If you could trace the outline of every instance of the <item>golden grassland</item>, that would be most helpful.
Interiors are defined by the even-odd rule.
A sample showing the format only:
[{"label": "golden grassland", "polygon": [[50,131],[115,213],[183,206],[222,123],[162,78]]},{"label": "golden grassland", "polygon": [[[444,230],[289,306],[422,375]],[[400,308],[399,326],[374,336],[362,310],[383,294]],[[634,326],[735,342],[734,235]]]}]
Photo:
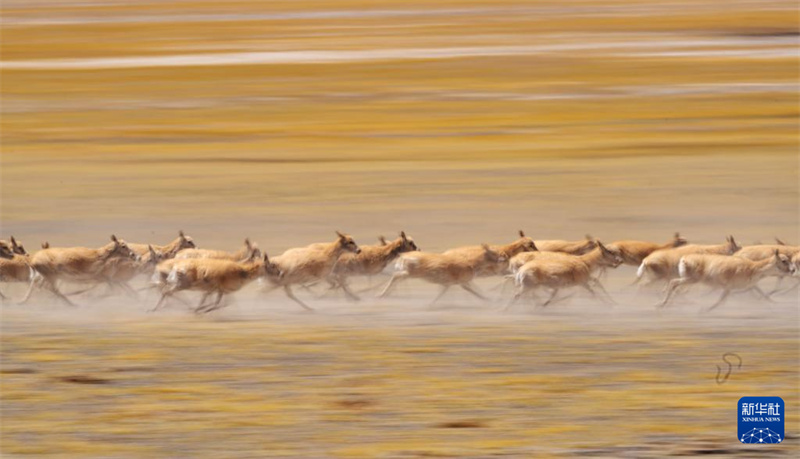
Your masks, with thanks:
[{"label": "golden grassland", "polygon": [[[3,451],[7,454],[32,454],[50,457],[161,457],[174,454],[201,457],[218,455],[294,457],[411,457],[520,456],[567,457],[578,453],[606,457],[633,454],[642,457],[713,454],[750,456],[756,451],[736,443],[735,402],[745,394],[780,393],[788,407],[796,407],[797,328],[762,319],[750,322],[771,328],[768,334],[751,333],[752,326],[717,318],[720,329],[711,333],[695,316],[661,325],[597,318],[591,322],[551,316],[494,319],[482,324],[435,319],[428,324],[349,324],[337,318],[212,321],[160,316],[159,321],[116,321],[109,324],[83,323],[65,329],[62,323],[47,321],[33,329],[18,329],[22,315],[12,314],[3,329]],[[736,349],[746,362],[722,385],[713,380],[720,353]],[[797,410],[787,410],[787,443],[759,454],[791,456],[796,438]]]},{"label": "golden grassland", "polygon": [[[335,229],[351,232],[361,244],[405,228],[425,250],[511,239],[521,227],[536,238],[664,239],[678,229],[693,242],[716,242],[732,231],[744,244],[777,236],[798,243],[798,19],[796,2],[506,1],[217,1],[96,2],[5,0],[2,6],[0,210],[3,237],[12,233],[34,250],[44,238],[56,245],[101,245],[113,231],[133,242],[167,243],[181,227],[203,247],[235,248],[248,235],[272,255],[292,246],[332,238]],[[2,456],[89,457],[452,457],[501,455],[515,457],[717,455],[751,457],[755,451],[736,443],[735,409],[739,396],[767,393],[798,407],[796,303],[788,299],[760,323],[749,318],[662,320],[654,315],[629,321],[624,311],[580,321],[585,311],[568,311],[563,318],[531,314],[502,319],[493,314],[444,319],[429,311],[414,323],[361,318],[371,307],[335,319],[327,314],[237,320],[229,309],[210,319],[144,315],[141,303],[132,316],[107,322],[85,318],[98,310],[117,312],[115,300],[67,313],[55,308],[2,308]],[[745,370],[719,386],[712,378],[722,352],[747,350]],[[245,53],[289,53],[275,62],[214,64],[215,58]],[[788,442],[759,455],[792,456],[797,440],[797,409],[787,419]],[[440,57],[403,58],[419,49],[440,51]],[[209,60],[201,65],[179,65],[186,56]],[[340,60],[314,63],[308,51]],[[63,59],[85,68],[62,69]]]}]

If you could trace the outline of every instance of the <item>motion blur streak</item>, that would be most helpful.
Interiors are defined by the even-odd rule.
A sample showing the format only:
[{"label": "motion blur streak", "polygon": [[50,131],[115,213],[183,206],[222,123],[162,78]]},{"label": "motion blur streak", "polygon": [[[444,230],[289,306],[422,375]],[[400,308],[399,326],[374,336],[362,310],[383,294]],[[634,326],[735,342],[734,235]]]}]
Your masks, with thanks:
[{"label": "motion blur streak", "polygon": [[[798,8],[796,0],[535,1],[507,0],[303,0],[2,0],[0,83],[0,240],[13,235],[31,251],[46,239],[53,247],[102,246],[112,232],[131,242],[165,244],[183,228],[201,248],[237,250],[247,236],[271,256],[347,231],[362,246],[406,230],[425,251],[512,240],[520,229],[534,239],[582,240],[587,232],[606,243],[624,239],[665,241],[677,231],[693,243],[714,245],[731,233],[744,245],[779,237],[800,244],[798,176]],[[0,307],[2,339],[2,455],[76,458],[181,457],[513,457],[754,455],[733,437],[735,400],[744,395],[780,395],[790,407],[798,407],[798,294],[777,294],[773,304],[743,293],[709,314],[699,314],[719,296],[697,287],[657,314],[653,308],[662,293],[625,287],[635,279],[635,267],[621,266],[602,280],[617,304],[612,308],[579,293],[544,309],[522,304],[507,314],[498,313],[511,292],[492,290],[499,278],[479,279],[477,288],[493,300],[489,305],[456,290],[429,309],[437,288],[409,279],[386,299],[348,302],[337,292],[296,293],[317,310],[307,313],[278,293],[265,295],[252,285],[231,296],[230,306],[199,318],[172,304],[156,314],[145,313],[158,299],[152,291],[106,297],[105,286],[72,297],[80,307],[69,309],[40,291],[24,307],[8,301]],[[714,381],[720,354],[735,352],[746,362],[723,386]],[[796,441],[787,441],[763,454],[796,457]],[[25,284],[0,284],[8,298],[22,298]],[[787,432],[800,432],[798,410],[788,409]],[[370,285],[358,278],[354,291]],[[769,292],[775,279],[759,284]]]}]

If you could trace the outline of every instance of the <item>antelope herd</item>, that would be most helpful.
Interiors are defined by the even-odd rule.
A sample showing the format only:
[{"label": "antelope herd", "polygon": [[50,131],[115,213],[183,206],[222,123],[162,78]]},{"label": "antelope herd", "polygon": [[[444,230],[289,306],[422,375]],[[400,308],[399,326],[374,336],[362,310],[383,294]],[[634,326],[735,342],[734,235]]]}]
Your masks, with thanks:
[{"label": "antelope herd", "polygon": [[[36,291],[49,292],[68,305],[75,306],[70,297],[104,285],[110,292],[121,291],[135,298],[139,294],[130,284],[137,277],[150,278],[148,288],[156,289],[160,296],[152,311],[162,308],[172,299],[185,302],[175,294],[187,290],[200,291],[203,297],[193,309],[197,313],[206,313],[223,307],[222,298],[257,280],[264,284],[263,292],[280,289],[292,300],[308,311],[314,310],[296,296],[292,286],[312,292],[315,285],[327,283],[329,292],[341,289],[347,299],[356,301],[361,298],[350,288],[350,279],[361,276],[370,278],[386,273],[392,276],[377,296],[386,297],[398,283],[411,279],[420,279],[442,287],[434,303],[455,285],[484,301],[486,297],[473,282],[477,278],[497,276],[515,284],[515,291],[502,310],[507,310],[527,298],[543,307],[563,299],[558,297],[563,290],[578,287],[607,304],[615,302],[600,282],[605,271],[622,265],[637,266],[635,284],[647,278],[647,285],[661,285],[664,289],[663,299],[655,306],[664,308],[689,286],[700,283],[722,293],[708,310],[718,307],[734,292],[751,291],[767,299],[795,289],[800,285],[800,246],[793,246],[776,239],[776,244],[759,244],[742,247],[729,235],[723,243],[715,245],[690,244],[678,234],[665,243],[625,240],[605,244],[589,236],[580,241],[534,240],[519,230],[519,238],[505,245],[482,244],[455,248],[439,253],[421,251],[413,239],[403,231],[393,242],[380,237],[380,244],[359,246],[352,237],[337,231],[335,240],[289,249],[272,259],[247,238],[240,250],[233,252],[198,248],[192,239],[180,231],[177,238],[165,245],[129,243],[113,235],[109,243],[98,248],[72,247],[53,247],[47,242],[42,242],[42,249],[30,255],[17,239],[0,240],[0,283],[22,282],[28,285],[21,303],[27,302]],[[764,292],[762,280],[767,277],[778,278],[770,294]],[[80,284],[82,289],[71,292],[62,291],[64,284]],[[780,290],[781,283],[788,277],[794,278],[794,286]],[[549,289],[547,300],[541,302],[535,293]],[[0,292],[0,300],[8,298]]]}]

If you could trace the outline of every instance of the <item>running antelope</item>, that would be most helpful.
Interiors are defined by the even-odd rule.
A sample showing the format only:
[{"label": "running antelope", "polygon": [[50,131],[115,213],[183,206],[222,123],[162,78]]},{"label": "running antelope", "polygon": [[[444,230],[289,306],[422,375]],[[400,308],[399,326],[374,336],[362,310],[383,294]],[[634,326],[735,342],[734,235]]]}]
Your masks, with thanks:
[{"label": "running antelope", "polygon": [[[350,252],[357,254],[361,253],[361,250],[351,236],[343,234],[337,231],[337,239],[331,243],[317,244],[307,247],[290,249],[278,256],[274,257],[272,261],[277,265],[283,274],[280,278],[268,278],[275,288],[282,287],[287,296],[309,312],[314,310],[297,298],[291,290],[291,285],[301,285],[327,279],[330,275],[337,261],[343,253]],[[345,283],[341,285],[348,296],[355,296],[349,289]]]},{"label": "running antelope", "polygon": [[717,245],[701,245],[693,244],[685,245],[677,248],[657,250],[644,258],[637,271],[637,278],[634,284],[638,283],[641,280],[647,275],[652,279],[648,285],[651,285],[661,281],[666,282],[679,276],[678,267],[681,257],[691,254],[705,254],[732,255],[741,249],[732,236],[728,236],[725,243]]},{"label": "running antelope", "polygon": [[371,276],[381,273],[389,263],[396,259],[401,253],[420,251],[412,238],[408,237],[405,232],[401,230],[400,237],[390,243],[380,236],[381,245],[371,246],[361,246],[361,253],[348,252],[341,255],[333,268],[329,281],[335,287],[341,287],[349,297],[359,301],[359,297],[346,288],[347,279],[356,276]]},{"label": "running antelope", "polygon": [[744,258],[710,254],[692,254],[681,257],[678,268],[680,278],[670,280],[665,298],[656,306],[661,307],[666,306],[680,286],[698,283],[702,283],[723,290],[722,296],[707,310],[712,310],[722,304],[732,292],[739,291],[754,290],[763,296],[769,298],[756,284],[761,279],[766,276],[783,275],[794,272],[795,268],[788,257],[775,250],[771,257],[757,261],[752,261]]},{"label": "running antelope", "polygon": [[[769,258],[773,255],[776,250],[781,254],[786,255],[790,259],[800,252],[800,246],[787,245],[781,240],[776,238],[777,244],[765,244],[746,246],[737,252],[735,256],[753,261],[758,261]],[[771,294],[777,293],[784,280],[784,279],[790,275],[785,273],[778,276],[777,282],[773,288]]]},{"label": "running antelope", "polygon": [[180,250],[175,257],[178,259],[201,258],[218,259],[224,259],[232,261],[241,261],[250,257],[255,247],[248,238],[245,238],[243,247],[239,250],[235,252],[230,252],[219,250],[203,249],[191,248]]},{"label": "running antelope", "polygon": [[581,287],[590,292],[592,296],[597,297],[596,289],[600,290],[606,297],[610,298],[604,288],[592,275],[596,270],[604,267],[615,268],[622,264],[623,260],[618,254],[610,250],[599,241],[596,241],[596,248],[586,254],[575,256],[564,254],[555,254],[537,257],[520,267],[515,276],[517,290],[507,305],[504,310],[508,310],[525,294],[532,294],[539,288],[546,287],[552,289],[551,295],[541,306],[546,306],[552,302],[561,289],[576,286]]},{"label": "running antelope", "polygon": [[676,232],[671,240],[663,244],[651,242],[634,240],[627,240],[617,241],[607,245],[608,250],[617,252],[623,260],[623,264],[638,267],[647,256],[656,251],[660,250],[669,249],[685,246],[688,242]]},{"label": "running antelope", "polygon": [[96,282],[105,268],[107,263],[114,258],[136,258],[136,254],[130,249],[125,241],[112,234],[110,243],[98,249],[80,247],[64,248],[51,248],[38,251],[30,257],[30,264],[35,272],[27,292],[21,303],[26,302],[30,297],[35,287],[44,287],[69,305],[75,306],[57,287],[58,281],[89,282]]},{"label": "running antelope", "polygon": [[[223,259],[203,258],[194,258],[169,260],[169,270],[161,297],[156,305],[151,311],[156,311],[164,304],[166,299],[178,292],[185,290],[198,290],[203,292],[203,296],[195,309],[195,313],[205,313],[221,308],[220,304],[223,296],[237,291],[257,278],[264,277],[279,279],[282,273],[276,264],[271,262],[266,253],[259,257],[255,251],[251,249],[251,258],[244,261],[236,261]],[[205,303],[209,296],[216,293],[216,300],[211,303]],[[163,269],[161,264],[158,269]]]},{"label": "running antelope", "polygon": [[[485,252],[483,246],[467,246],[447,250],[443,254],[460,257],[472,264],[480,269],[475,273],[476,277],[485,277],[497,275],[502,275],[506,273],[508,266],[503,263],[482,263],[485,257]],[[520,229],[518,233],[520,238],[513,242],[503,245],[490,245],[489,247],[495,252],[503,256],[506,261],[521,253],[532,253],[538,251],[536,243],[530,237],[526,237],[523,231]]]},{"label": "running antelope", "polygon": [[[153,249],[167,259],[173,258],[178,252],[184,249],[192,249],[196,247],[195,243],[191,237],[185,235],[183,231],[181,230],[178,237],[164,246],[152,245]],[[143,256],[148,255],[149,251],[148,247],[152,244],[130,243],[129,246],[134,253],[139,256]]]},{"label": "running antelope", "polygon": [[378,297],[385,297],[397,283],[409,278],[417,278],[442,286],[441,290],[431,304],[433,304],[441,298],[451,286],[457,285],[482,300],[487,299],[477,291],[472,284],[473,279],[481,272],[494,269],[498,265],[503,268],[507,265],[507,259],[505,255],[494,250],[488,244],[483,244],[481,248],[483,252],[480,259],[469,258],[453,254],[439,253],[410,252],[401,255],[395,264],[395,272]]}]

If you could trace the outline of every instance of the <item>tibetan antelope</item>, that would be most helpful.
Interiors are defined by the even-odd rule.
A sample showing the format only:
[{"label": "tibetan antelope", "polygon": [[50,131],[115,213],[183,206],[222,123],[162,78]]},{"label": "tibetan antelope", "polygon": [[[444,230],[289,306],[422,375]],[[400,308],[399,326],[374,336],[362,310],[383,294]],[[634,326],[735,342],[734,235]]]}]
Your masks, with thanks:
[{"label": "tibetan antelope", "polygon": [[539,240],[534,242],[539,251],[548,252],[560,252],[575,255],[582,255],[591,251],[596,247],[595,241],[591,236],[587,234],[584,240],[578,241],[552,240]]},{"label": "tibetan antelope", "polygon": [[30,257],[30,264],[35,272],[27,292],[21,303],[25,303],[30,297],[35,287],[44,287],[69,305],[75,306],[57,287],[58,281],[88,282],[96,282],[100,276],[109,260],[116,258],[136,258],[136,254],[130,249],[125,241],[112,234],[110,243],[98,249],[80,247],[62,248],[51,248],[38,251]]},{"label": "tibetan antelope", "polygon": [[[764,244],[745,246],[735,254],[735,256],[753,261],[758,261],[769,258],[773,255],[776,250],[781,254],[786,255],[790,259],[800,252],[800,246],[787,245],[781,240],[776,238],[777,244]],[[790,275],[785,273],[782,275],[777,275],[778,279],[771,293],[776,293],[780,288],[784,279]]]},{"label": "tibetan antelope", "polygon": [[199,258],[220,259],[224,259],[232,261],[240,261],[250,258],[256,246],[247,238],[245,238],[243,247],[239,250],[235,252],[229,252],[220,250],[204,249],[190,248],[181,250],[176,254],[175,258],[180,259]]},{"label": "tibetan antelope", "polygon": [[754,290],[768,299],[766,294],[757,287],[757,282],[765,276],[780,275],[794,272],[794,267],[788,257],[775,250],[771,257],[757,261],[752,261],[744,258],[710,254],[692,254],[681,257],[678,268],[679,278],[670,280],[665,298],[656,307],[663,307],[667,305],[679,287],[690,284],[701,283],[723,290],[723,294],[708,310],[712,310],[722,304],[732,292],[739,291]]},{"label": "tibetan antelope", "polygon": [[681,257],[692,254],[705,254],[732,255],[741,249],[732,236],[728,236],[725,243],[716,245],[706,245],[690,244],[675,248],[658,250],[644,258],[637,271],[635,284],[642,280],[645,276],[649,276],[651,280],[648,286],[660,282],[665,282],[678,277],[678,267]]},{"label": "tibetan antelope", "polygon": [[[343,253],[350,252],[357,254],[361,253],[361,250],[351,236],[343,234],[337,231],[337,238],[334,242],[315,244],[307,247],[290,249],[271,260],[277,265],[283,274],[280,278],[267,278],[272,284],[272,289],[282,287],[287,296],[309,312],[314,310],[297,298],[291,290],[291,285],[302,285],[322,280],[326,280],[330,275],[337,261]],[[341,285],[348,296],[355,296],[349,289],[345,283]]]},{"label": "tibetan antelope", "polygon": [[[469,246],[450,249],[444,252],[445,255],[455,256],[460,257],[472,264],[480,269],[475,273],[476,277],[485,277],[505,274],[507,270],[507,265],[502,263],[485,263],[481,262],[485,259],[485,251],[483,246]],[[538,251],[536,243],[530,237],[526,237],[523,231],[520,229],[518,233],[520,238],[513,242],[503,245],[490,245],[489,247],[495,252],[503,256],[506,261],[521,253],[530,253]]]},{"label": "tibetan antelope", "polygon": [[[237,291],[255,279],[262,277],[273,277],[277,279],[281,277],[281,272],[277,265],[271,262],[266,254],[257,257],[257,252],[251,249],[251,257],[243,261],[208,258],[193,258],[168,260],[169,270],[162,291],[162,295],[157,304],[151,311],[156,311],[164,304],[166,299],[178,292],[185,290],[198,290],[203,292],[203,296],[195,309],[195,313],[205,313],[221,308],[220,304],[223,296]],[[208,297],[216,292],[216,298],[214,302],[206,304]],[[158,269],[163,269],[161,264]]]},{"label": "tibetan antelope", "polygon": [[483,253],[480,259],[474,259],[452,254],[439,253],[410,252],[401,255],[395,263],[395,272],[378,297],[385,297],[398,282],[411,278],[418,278],[442,287],[440,292],[431,303],[431,305],[440,299],[451,286],[457,285],[468,292],[485,301],[487,299],[477,291],[472,284],[473,279],[482,271],[493,269],[492,265],[499,265],[504,268],[508,262],[506,256],[494,250],[487,243],[481,246]]},{"label": "tibetan antelope", "polygon": [[623,262],[622,258],[616,253],[610,250],[597,240],[595,249],[585,254],[578,256],[563,254],[552,254],[534,258],[519,268],[515,276],[517,291],[503,310],[508,310],[525,294],[532,293],[539,288],[546,287],[551,289],[551,295],[541,306],[546,306],[552,302],[561,289],[575,286],[582,287],[597,297],[596,289],[609,298],[607,293],[600,283],[592,276],[593,272],[604,267],[615,268]]},{"label": "tibetan antelope", "polygon": [[329,281],[333,287],[342,287],[345,292],[351,299],[359,300],[359,297],[352,293],[349,289],[345,288],[348,278],[358,276],[369,276],[376,275],[384,271],[388,264],[393,261],[402,253],[420,251],[412,238],[407,236],[405,232],[401,230],[400,237],[390,242],[386,241],[383,237],[378,238],[382,245],[370,246],[360,246],[360,253],[347,252],[341,255],[333,268]]},{"label": "tibetan antelope", "polygon": [[634,240],[628,240],[616,241],[606,246],[609,250],[617,252],[623,260],[623,264],[639,267],[646,257],[655,251],[680,247],[688,244],[687,240],[683,238],[676,232],[671,240],[663,244],[651,242]]},{"label": "tibetan antelope", "polygon": [[[164,246],[152,245],[153,249],[167,259],[173,258],[178,252],[184,249],[192,249],[196,247],[195,243],[191,237],[185,235],[183,231],[181,230],[178,237]],[[139,256],[146,256],[149,252],[148,246],[152,244],[134,243],[130,243],[129,246],[134,253]]]},{"label": "tibetan antelope", "polygon": [[131,296],[136,297],[137,295],[133,288],[128,283],[138,276],[143,275],[150,277],[159,263],[165,259],[165,255],[159,251],[155,250],[151,245],[148,245],[148,251],[145,255],[132,259],[123,257],[119,257],[108,260],[98,278],[98,282],[105,282],[110,288],[119,287]]}]

